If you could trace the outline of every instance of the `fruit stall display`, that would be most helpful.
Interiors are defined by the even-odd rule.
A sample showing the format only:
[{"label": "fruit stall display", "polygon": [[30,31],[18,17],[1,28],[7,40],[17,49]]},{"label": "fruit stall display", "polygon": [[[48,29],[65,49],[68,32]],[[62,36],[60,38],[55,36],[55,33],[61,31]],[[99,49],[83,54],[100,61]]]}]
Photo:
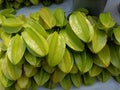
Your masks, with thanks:
[{"label": "fruit stall display", "polygon": [[1,40],[0,45],[0,90],[36,90],[41,87],[44,87],[48,89],[53,89],[59,86],[66,90],[70,90],[71,87],[80,88],[81,85],[90,86],[88,85],[93,85],[98,81],[103,83],[108,81],[112,76],[116,82],[120,83],[120,26],[115,21],[112,17],[109,12],[102,13],[98,16],[94,16],[90,15],[88,9],[82,8],[72,12],[67,17],[64,10],[60,8],[56,8],[53,10],[51,10],[47,7],[41,7],[37,12],[30,13],[28,17],[22,14],[18,15],[15,15],[15,9],[10,8],[6,9],[0,11],[0,36]]},{"label": "fruit stall display", "polygon": [[90,16],[87,10],[82,8],[82,9],[73,12],[66,18],[64,12],[61,8],[57,8],[53,11],[46,7],[43,7],[38,11],[30,14],[29,17],[22,15],[14,16],[14,9],[6,9],[1,11],[0,16],[1,28],[0,26],[1,31],[0,54],[0,76],[1,88],[5,88],[9,90],[15,90],[30,89],[35,90],[39,87],[45,87],[50,89],[54,88],[59,85],[66,90],[70,89],[73,84],[76,87],[80,87],[81,84],[87,85],[91,85],[95,83],[96,79],[102,82],[106,82],[112,76],[118,82],[120,82],[120,38],[119,40],[120,27],[113,19],[110,15],[110,13],[101,13],[98,17],[94,16]]}]

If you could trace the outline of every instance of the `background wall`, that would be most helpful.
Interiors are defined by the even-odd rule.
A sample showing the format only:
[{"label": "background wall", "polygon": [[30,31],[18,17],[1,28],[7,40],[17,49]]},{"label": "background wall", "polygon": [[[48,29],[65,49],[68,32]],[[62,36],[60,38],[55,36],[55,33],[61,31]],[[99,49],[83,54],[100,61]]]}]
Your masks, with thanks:
[{"label": "background wall", "polygon": [[117,9],[118,6],[120,2],[120,0],[108,0],[105,8],[104,12],[108,12],[108,10],[116,21],[117,22],[118,22],[120,26],[120,14]]}]

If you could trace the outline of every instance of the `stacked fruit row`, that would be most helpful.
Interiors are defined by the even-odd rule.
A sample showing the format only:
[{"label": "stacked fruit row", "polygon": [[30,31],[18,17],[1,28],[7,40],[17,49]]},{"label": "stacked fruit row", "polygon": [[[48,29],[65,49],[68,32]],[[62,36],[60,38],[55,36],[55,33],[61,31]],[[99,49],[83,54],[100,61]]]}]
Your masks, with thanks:
[{"label": "stacked fruit row", "polygon": [[65,0],[0,0],[0,9],[7,8],[16,8],[14,9],[22,8],[24,6],[39,5],[37,4],[41,3],[45,6],[49,6],[54,3],[57,4],[59,4],[63,2]]},{"label": "stacked fruit row", "polygon": [[53,12],[48,8],[45,7],[34,13],[31,13],[29,17],[25,17],[24,15],[14,16],[14,9],[4,10],[0,13],[0,21],[1,37],[2,41],[0,43],[0,90],[26,90],[30,88],[33,90],[35,90],[39,87],[44,87],[52,89],[59,85],[65,89],[65,90],[69,90],[73,84],[76,87],[80,87],[81,84],[90,85],[94,84],[97,79],[102,82],[106,82],[112,76],[116,81],[120,83],[120,27],[113,19],[110,15],[110,13],[102,13],[97,17],[89,15],[87,9],[81,9],[70,14],[68,18],[66,18],[63,10],[57,7]]}]

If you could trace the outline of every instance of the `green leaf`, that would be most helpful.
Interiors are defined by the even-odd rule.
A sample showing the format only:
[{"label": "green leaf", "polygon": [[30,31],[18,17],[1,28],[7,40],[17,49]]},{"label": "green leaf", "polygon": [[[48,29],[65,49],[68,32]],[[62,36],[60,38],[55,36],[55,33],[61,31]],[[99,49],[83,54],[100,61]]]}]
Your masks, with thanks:
[{"label": "green leaf", "polygon": [[26,29],[26,27],[31,28],[33,32],[35,32],[38,36],[41,35],[46,39],[48,36],[47,32],[45,30],[39,22],[35,20],[29,19],[27,19],[25,24],[23,25]]},{"label": "green leaf", "polygon": [[30,80],[32,80],[31,85],[31,90],[37,90],[39,86],[37,84],[33,78]]},{"label": "green leaf", "polygon": [[[46,81],[48,82],[43,85],[48,89],[52,90],[57,86],[56,83],[54,83],[50,78],[49,81]],[[36,90],[36,89],[35,88],[35,90]]]},{"label": "green leaf", "polygon": [[16,10],[12,8],[7,8],[2,10],[1,9],[0,14],[6,17],[13,16],[14,16],[14,15],[16,12]]}]

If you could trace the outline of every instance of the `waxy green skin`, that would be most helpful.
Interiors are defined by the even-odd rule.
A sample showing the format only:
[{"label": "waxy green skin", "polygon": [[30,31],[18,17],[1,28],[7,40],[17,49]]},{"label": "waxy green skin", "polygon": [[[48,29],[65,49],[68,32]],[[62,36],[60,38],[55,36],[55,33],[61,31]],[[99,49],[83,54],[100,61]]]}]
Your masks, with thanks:
[{"label": "waxy green skin", "polygon": [[120,26],[118,26],[118,27],[113,29],[113,34],[114,32],[115,39],[118,45],[120,45],[120,35],[119,34],[120,30]]},{"label": "waxy green skin", "polygon": [[24,75],[22,75],[17,81],[18,86],[22,89],[28,89],[31,85],[31,79],[28,77]]},{"label": "waxy green skin", "polygon": [[[5,32],[10,33],[15,33],[19,32],[22,28],[22,26],[24,22],[18,18],[6,18],[8,19],[4,19],[2,22],[2,27]],[[17,22],[19,23],[16,23]]]},{"label": "waxy green skin", "polygon": [[105,31],[108,32],[108,28],[110,28],[114,26],[115,25],[115,21],[114,20],[111,16],[109,12],[108,13],[104,13],[100,14],[99,19],[100,17],[100,21],[105,28],[106,28]]},{"label": "waxy green skin", "polygon": [[92,77],[98,76],[102,71],[104,69],[96,65],[93,65],[91,69],[89,71],[89,75]]},{"label": "waxy green skin", "polygon": [[0,80],[1,84],[5,87],[8,87],[10,86],[15,82],[10,80],[3,74],[2,67],[2,60],[0,60]]},{"label": "waxy green skin", "polygon": [[78,37],[78,38],[87,43],[91,41],[94,35],[94,29],[91,23],[90,22],[83,13],[79,12],[75,11],[77,12],[72,13],[72,15],[70,15],[69,22],[71,27],[73,31]]},{"label": "waxy green skin", "polygon": [[26,28],[28,27],[32,29],[36,34],[41,35],[45,38],[49,37],[48,36],[47,32],[45,30],[42,26],[43,25],[41,25],[36,21],[31,19],[27,19],[26,23],[22,26]]},{"label": "waxy green skin", "polygon": [[117,68],[120,69],[120,47],[116,45],[116,46],[113,44],[109,44],[110,52],[110,56],[111,56],[110,60],[112,65]]},{"label": "waxy green skin", "polygon": [[34,75],[34,79],[37,84],[37,85],[41,86],[45,84],[49,79],[50,78],[50,74],[46,72],[45,72],[42,68],[39,72]]},{"label": "waxy green skin", "polygon": [[92,41],[89,43],[88,44],[89,49],[94,53],[97,53],[101,51],[105,46],[107,42],[107,34],[105,32],[98,29],[95,29],[94,31],[94,35]]},{"label": "waxy green skin", "polygon": [[88,76],[90,75],[87,73],[82,76],[83,78],[83,83],[88,86],[91,85],[93,85],[95,82],[95,77]]},{"label": "waxy green skin", "polygon": [[54,15],[56,20],[56,26],[61,27],[65,26],[67,24],[67,20],[66,20],[64,11],[62,9],[58,8],[57,7],[54,11]]},{"label": "waxy green skin", "polygon": [[31,53],[36,56],[41,57],[43,57],[47,55],[48,53],[49,48],[48,45],[47,40],[41,35],[40,34],[38,35],[33,31],[31,30],[33,29],[27,28],[22,32],[22,36],[30,53]]},{"label": "waxy green skin", "polygon": [[1,34],[1,38],[5,46],[8,47],[10,41],[12,37],[12,35],[7,33],[3,31]]},{"label": "waxy green skin", "polygon": [[26,51],[24,55],[25,58],[27,62],[31,65],[35,67],[36,66],[38,66],[41,60],[38,60],[36,56],[32,55],[30,52]]},{"label": "waxy green skin", "polygon": [[82,79],[80,73],[75,73],[77,74],[70,74],[71,80],[74,86],[79,88],[80,87],[82,83]]},{"label": "waxy green skin", "polygon": [[70,78],[70,77],[69,73],[68,75],[66,75],[62,81],[60,83],[61,87],[63,87],[63,89],[68,90],[71,88],[72,84],[72,82]]},{"label": "waxy green skin", "polygon": [[60,34],[57,33],[59,32],[55,32],[49,36],[47,40],[48,40],[49,46],[49,50],[46,60],[47,58],[48,65],[52,67],[53,67],[57,65],[61,62],[65,52],[65,47],[66,47],[64,39],[64,37]]},{"label": "waxy green skin", "polygon": [[107,82],[110,78],[111,75],[110,74],[106,69],[102,69],[104,70],[97,76],[98,80],[100,80],[102,82]]},{"label": "waxy green skin", "polygon": [[107,67],[110,65],[110,50],[107,44],[101,51],[97,53],[97,55],[104,65]]},{"label": "waxy green skin", "polygon": [[26,45],[22,37],[23,36],[21,36],[17,34],[15,36],[10,39],[7,51],[8,57],[12,64],[18,64],[22,59],[26,49]]},{"label": "waxy green skin", "polygon": [[47,29],[51,29],[56,25],[56,21],[55,17],[51,11],[49,10],[51,9],[44,7],[46,8],[41,8],[40,13],[39,11],[40,16],[43,21],[43,23],[46,27],[43,28]]},{"label": "waxy green skin", "polygon": [[42,0],[42,4],[45,6],[49,6],[53,3],[52,0]]},{"label": "waxy green skin", "polygon": [[[31,88],[35,90],[39,87],[45,87],[49,89],[53,89],[59,84],[64,90],[69,90],[73,85],[78,88],[82,83],[85,85],[91,85],[95,83],[96,78],[102,82],[106,82],[111,76],[115,78],[115,80],[119,82],[120,80],[119,75],[120,77],[120,61],[119,32],[119,28],[120,26],[116,24],[108,13],[101,14],[100,17],[89,16],[88,12],[84,11],[84,9],[78,10],[74,12],[68,18],[68,22],[64,14],[64,10],[56,8],[53,12],[47,7],[40,9],[42,10],[32,14],[27,18],[23,15],[18,16],[17,19],[24,22],[21,27],[20,31],[15,28],[11,31],[5,30],[5,26],[16,27],[18,28],[17,24],[14,24],[15,16],[10,15],[13,11],[6,12],[7,10],[0,13],[0,30],[4,29],[1,34],[0,53],[0,90],[2,83],[6,90],[19,90]],[[31,3],[27,2],[27,6]],[[12,17],[13,21],[7,21],[12,19]],[[6,21],[2,23],[2,20]],[[6,13],[9,15],[4,14]]]},{"label": "waxy green skin", "polygon": [[2,70],[4,74],[9,80],[13,80],[14,81],[21,77],[22,73],[22,65],[15,65],[11,63],[7,56],[7,53],[4,58],[4,60],[2,66]]},{"label": "waxy green skin", "polygon": [[90,54],[86,51],[82,51],[84,52],[77,53],[73,53],[74,59],[77,66],[80,72],[83,74],[89,71],[91,68],[93,64],[93,59],[91,55],[92,54]]},{"label": "waxy green skin", "polygon": [[69,73],[71,70],[74,64],[74,61],[72,53],[68,50],[66,49],[62,60],[61,61],[58,65],[59,69],[65,73]]},{"label": "waxy green skin", "polygon": [[61,82],[64,78],[66,75],[67,74],[63,72],[58,68],[56,69],[55,70],[53,74],[52,79],[53,83],[56,83],[54,84]]},{"label": "waxy green skin", "polygon": [[66,45],[68,46],[75,51],[83,51],[84,49],[84,44],[74,33],[71,28],[69,24],[68,24],[65,29],[61,30],[60,33],[64,36]]},{"label": "waxy green skin", "polygon": [[23,67],[25,74],[27,77],[31,77],[35,75],[37,73],[38,69],[32,65],[30,65],[30,64],[26,62],[27,63],[24,63]]}]

